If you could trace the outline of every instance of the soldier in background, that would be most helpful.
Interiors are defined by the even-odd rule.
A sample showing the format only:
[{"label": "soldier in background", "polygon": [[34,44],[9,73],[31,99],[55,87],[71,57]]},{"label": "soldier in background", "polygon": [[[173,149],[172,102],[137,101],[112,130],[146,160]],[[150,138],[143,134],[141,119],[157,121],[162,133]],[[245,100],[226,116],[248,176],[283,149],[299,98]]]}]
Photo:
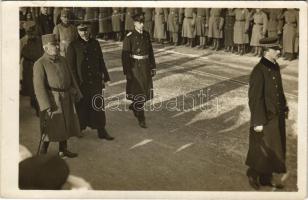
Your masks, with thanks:
[{"label": "soldier in background", "polygon": [[75,18],[74,25],[80,24],[78,23],[83,20],[85,17],[85,8],[77,7],[73,7],[72,11]]},{"label": "soldier in background", "polygon": [[225,18],[224,33],[224,41],[225,51],[228,52],[232,52],[233,54],[234,46],[234,32],[235,16],[234,9],[232,8],[228,8],[225,14]]},{"label": "soldier in background", "polygon": [[99,35],[102,39],[106,40],[110,39],[110,35],[112,31],[111,14],[112,16],[112,8],[104,7],[100,7],[99,10]]},{"label": "soldier in background", "polygon": [[115,35],[115,40],[117,41],[121,41],[122,39],[122,28],[121,24],[124,20],[124,16],[122,15],[121,10],[120,8],[111,8],[113,9],[112,18],[111,17],[112,23],[112,30]]},{"label": "soldier in background", "polygon": [[60,55],[64,57],[66,56],[67,49],[70,43],[76,39],[77,39],[78,35],[76,27],[70,23],[69,19],[69,11],[68,11],[64,9],[61,12],[61,23],[57,24],[54,28],[53,32],[56,36],[56,38],[60,45]]},{"label": "soldier in background", "polygon": [[267,11],[268,17],[268,21],[267,36],[270,37],[278,37],[278,31],[281,29],[282,25],[282,20],[280,19],[282,14],[282,9],[277,9],[273,8],[275,9],[267,9],[265,12]]},{"label": "soldier in background", "polygon": [[166,9],[162,8],[155,8],[155,12],[154,23],[155,23],[154,28],[154,37],[157,41],[159,43],[163,44],[164,41],[167,37],[166,32],[166,28],[165,23],[167,22],[167,18],[168,16],[166,12]]},{"label": "soldier in background", "polygon": [[258,56],[261,57],[262,55],[261,47],[259,43],[259,40],[265,37],[267,30],[268,24],[267,26],[268,20],[266,14],[260,9],[256,9],[256,11],[252,17],[253,22],[254,22],[250,44],[255,50],[254,51],[254,56]]},{"label": "soldier in background", "polygon": [[183,22],[182,33],[182,37],[185,38],[186,38],[187,42],[185,46],[193,47],[193,41],[195,38],[196,32],[195,28],[196,20],[196,12],[194,8],[185,8],[184,13],[184,17],[185,17]]},{"label": "soldier in background", "polygon": [[77,156],[77,154],[70,152],[67,148],[67,141],[71,136],[80,136],[80,129],[77,115],[74,106],[74,102],[79,100],[82,96],[71,71],[65,59],[59,55],[59,49],[55,34],[42,35],[42,42],[45,54],[34,63],[33,76],[34,90],[36,95],[40,110],[41,129],[43,145],[39,153],[46,154],[50,142],[59,142],[59,155],[62,157],[68,157],[72,158]]},{"label": "soldier in background", "polygon": [[218,51],[220,47],[220,43],[222,38],[223,38],[223,31],[224,19],[222,16],[222,9],[220,8],[213,8],[210,10],[209,27],[209,32],[208,36],[210,39],[211,37],[213,42],[213,46],[211,49]]},{"label": "soldier in background", "polygon": [[202,48],[205,49],[207,41],[206,42],[207,30],[207,19],[209,18],[209,14],[208,9],[204,8],[197,8],[196,27],[195,25],[196,31],[196,36],[197,36],[199,41],[198,44],[198,48]]},{"label": "soldier in background", "polygon": [[110,79],[104,60],[100,45],[96,39],[91,37],[89,30],[90,23],[86,21],[82,21],[77,27],[79,36],[76,40],[70,43],[66,56],[68,64],[71,68],[78,85],[83,95],[83,97],[76,105],[81,131],[89,127],[97,130],[97,134],[100,139],[113,140],[114,138],[109,135],[105,128],[106,123],[106,119],[104,107],[104,98],[102,94],[102,91],[106,84]]},{"label": "soldier in background", "polygon": [[135,30],[127,34],[123,42],[122,59],[123,71],[126,76],[127,81],[126,90],[126,98],[132,101],[132,103],[129,107],[133,112],[139,123],[139,126],[143,128],[147,128],[144,111],[144,106],[145,102],[153,98],[153,83],[152,78],[156,73],[156,67],[153,50],[149,33],[143,30],[144,16],[141,12],[133,16]]},{"label": "soldier in background", "polygon": [[32,21],[27,21],[25,24],[26,35],[22,40],[24,44],[21,44],[21,54],[22,73],[22,81],[22,94],[30,97],[30,103],[31,107],[35,109],[37,117],[38,115],[39,117],[39,109],[38,105],[34,91],[33,80],[33,67],[35,62],[42,56],[43,52],[42,44],[41,39],[42,38],[38,37],[35,29],[35,23]]},{"label": "soldier in background", "polygon": [[295,54],[297,50],[295,47],[295,42],[297,37],[299,37],[299,28],[298,30],[299,22],[299,14],[297,10],[295,9],[288,9],[283,13],[282,17],[282,21],[283,19],[284,21],[283,31],[281,30],[279,31],[283,32],[283,52],[284,58],[290,60],[290,61],[294,59],[295,58]]},{"label": "soldier in background", "polygon": [[183,24],[184,18],[184,14],[185,8],[179,8],[179,32],[180,30],[179,37],[179,42],[181,45],[185,45],[187,42],[187,38],[183,38],[181,32],[182,34]]},{"label": "soldier in background", "polygon": [[170,43],[171,43],[175,46],[177,46],[179,41],[178,39],[179,35],[179,8],[170,8],[169,14],[168,16],[167,29],[169,32],[169,39]]},{"label": "soldier in background", "polygon": [[52,33],[53,31],[54,25],[53,21],[53,17],[52,16],[48,14],[48,9],[45,7],[41,7],[39,16],[38,16],[36,24],[38,29],[37,31],[39,35],[43,35]]},{"label": "soldier in background", "polygon": [[132,18],[132,14],[133,16],[135,12],[135,8],[131,7],[127,7],[126,9],[125,20],[125,32],[127,33],[134,30],[134,22]]},{"label": "soldier in background", "polygon": [[148,32],[149,32],[151,39],[152,42],[154,38],[153,39],[154,33],[154,8],[144,8],[143,7],[142,12],[144,12],[144,30]]},{"label": "soldier in background", "polygon": [[99,31],[99,19],[98,21],[99,10],[98,8],[88,7],[85,10],[85,14],[84,18],[85,20],[90,22],[90,33],[93,38],[97,38],[96,37]]},{"label": "soldier in background", "polygon": [[245,54],[245,45],[249,43],[249,38],[248,34],[249,28],[249,11],[245,8],[236,8],[234,12],[235,12],[235,16],[234,33],[234,42],[236,46],[237,44],[237,49],[236,54],[242,55]]}]

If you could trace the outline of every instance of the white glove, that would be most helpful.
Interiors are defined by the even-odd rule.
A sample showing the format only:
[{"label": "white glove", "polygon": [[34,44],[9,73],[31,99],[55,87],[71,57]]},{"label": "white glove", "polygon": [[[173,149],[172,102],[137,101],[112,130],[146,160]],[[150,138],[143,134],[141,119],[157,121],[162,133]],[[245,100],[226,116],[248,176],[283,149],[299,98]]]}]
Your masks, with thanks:
[{"label": "white glove", "polygon": [[254,129],[255,132],[262,132],[263,130],[263,125],[259,125],[261,126],[255,126]]}]

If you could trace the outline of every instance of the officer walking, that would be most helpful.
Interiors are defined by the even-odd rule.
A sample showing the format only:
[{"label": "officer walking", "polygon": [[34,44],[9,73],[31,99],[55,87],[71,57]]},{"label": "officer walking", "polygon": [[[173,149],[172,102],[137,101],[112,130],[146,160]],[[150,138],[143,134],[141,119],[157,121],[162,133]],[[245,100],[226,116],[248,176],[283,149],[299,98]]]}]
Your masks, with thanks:
[{"label": "officer walking", "polygon": [[67,141],[71,136],[80,136],[80,129],[77,115],[74,106],[74,101],[79,99],[82,95],[70,70],[64,58],[59,55],[58,43],[54,34],[48,34],[42,36],[43,47],[45,52],[44,55],[35,62],[33,72],[33,79],[35,95],[36,95],[40,110],[41,127],[43,146],[40,152],[44,154],[46,153],[50,142],[59,142],[59,155],[63,157],[68,157],[72,158],[77,156],[77,154],[70,152],[67,148]]},{"label": "officer walking", "polygon": [[263,46],[264,54],[260,61],[254,68],[250,76],[249,89],[249,106],[251,114],[249,141],[249,148],[247,156],[246,163],[249,167],[247,174],[250,185],[257,190],[262,186],[269,186],[279,188],[283,185],[273,184],[272,179],[273,173],[286,173],[286,166],[285,162],[286,158],[286,133],[285,120],[287,117],[289,111],[284,93],[280,71],[280,67],[276,61],[280,52],[278,45],[278,38],[264,38],[259,41],[262,46]]},{"label": "officer walking", "polygon": [[153,83],[152,78],[156,73],[156,67],[153,50],[149,33],[143,30],[144,17],[143,13],[138,13],[133,16],[135,30],[128,33],[123,42],[122,59],[123,71],[126,76],[127,81],[126,92],[126,98],[132,101],[132,103],[129,108],[133,111],[135,116],[138,120],[139,126],[143,128],[147,128],[145,119],[144,110],[144,106],[145,102],[153,98]]},{"label": "officer walking", "polygon": [[102,91],[106,82],[110,81],[109,75],[105,63],[99,42],[95,39],[90,37],[89,27],[90,23],[86,21],[82,21],[77,27],[79,37],[69,45],[66,57],[69,65],[72,70],[77,82],[84,97],[77,103],[77,111],[80,122],[80,126],[81,130],[85,129],[87,126],[97,130],[99,139],[113,140],[114,138],[108,134],[105,128],[106,120],[104,108],[104,100],[102,95]]}]

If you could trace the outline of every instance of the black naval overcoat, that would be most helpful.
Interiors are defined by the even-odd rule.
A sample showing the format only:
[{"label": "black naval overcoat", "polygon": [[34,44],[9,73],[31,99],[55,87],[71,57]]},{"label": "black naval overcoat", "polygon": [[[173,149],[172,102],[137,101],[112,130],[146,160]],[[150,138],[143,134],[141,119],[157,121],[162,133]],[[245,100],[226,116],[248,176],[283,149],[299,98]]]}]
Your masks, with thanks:
[{"label": "black naval overcoat", "polygon": [[[79,87],[83,95],[83,97],[76,105],[78,116],[80,121],[80,125],[82,130],[88,126],[94,129],[101,129],[105,127],[106,120],[105,113],[104,109],[97,109],[100,108],[104,108],[104,103],[102,94],[102,90],[104,87],[104,82],[110,81],[110,77],[105,64],[101,48],[99,42],[95,39],[91,38],[87,42],[82,39],[79,36],[78,39],[70,43],[68,48],[66,57],[69,65],[71,67],[72,71],[76,78]],[[94,107],[91,100],[96,99]]]},{"label": "black naval overcoat", "polygon": [[[286,151],[286,142],[285,119],[286,113],[288,109],[282,83],[279,64],[275,64],[263,57],[262,57],[259,63],[254,68],[250,76],[249,89],[249,106],[251,114],[250,132],[249,139],[249,148],[247,156],[246,163],[249,167],[260,173],[269,174],[274,173],[285,173],[286,171],[285,159]],[[263,125],[263,133],[258,133],[254,131],[253,126]]]},{"label": "black naval overcoat", "polygon": [[[152,46],[149,33],[145,31],[141,34],[135,30],[128,33],[123,41],[122,62],[123,67],[123,71],[126,76],[127,80],[126,91],[126,98],[130,100],[139,100],[136,98],[142,97],[142,102],[143,100],[147,101],[153,98],[153,83],[152,78],[153,72],[156,68],[155,60]],[[148,58],[142,59],[136,59],[132,56],[144,56]]]}]

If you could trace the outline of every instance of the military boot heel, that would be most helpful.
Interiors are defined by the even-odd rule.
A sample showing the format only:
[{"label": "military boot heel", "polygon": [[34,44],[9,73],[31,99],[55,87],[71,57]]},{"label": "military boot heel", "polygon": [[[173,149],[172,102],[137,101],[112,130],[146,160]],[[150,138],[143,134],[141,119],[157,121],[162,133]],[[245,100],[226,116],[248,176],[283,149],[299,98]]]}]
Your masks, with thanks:
[{"label": "military boot heel", "polygon": [[67,141],[63,141],[59,142],[59,156],[64,159],[65,158],[73,158],[78,156],[78,154],[76,153],[70,152],[67,148]]}]

